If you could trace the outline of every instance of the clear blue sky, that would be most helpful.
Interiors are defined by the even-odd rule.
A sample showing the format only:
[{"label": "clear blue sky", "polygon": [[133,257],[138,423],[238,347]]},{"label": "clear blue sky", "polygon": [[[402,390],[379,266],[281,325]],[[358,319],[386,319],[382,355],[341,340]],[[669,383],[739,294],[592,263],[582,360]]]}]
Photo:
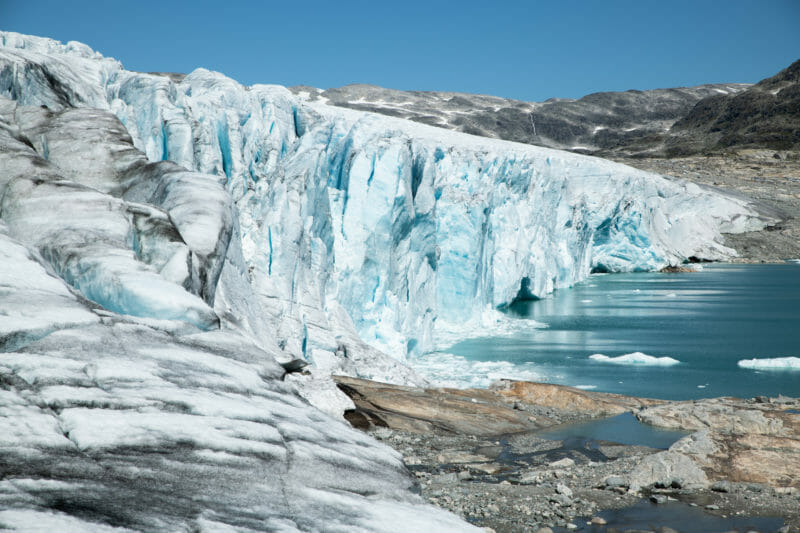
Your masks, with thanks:
[{"label": "clear blue sky", "polygon": [[778,72],[800,57],[800,0],[706,0],[488,1],[399,0],[391,2],[334,0],[228,1],[177,1],[0,0],[0,29],[84,42],[107,56],[116,57],[130,70],[188,72],[200,66],[217,70],[244,83],[304,84],[325,88],[354,83],[368,83],[400,89],[456,91],[490,94],[533,101],[556,97],[578,97],[592,92],[683,86],[714,82],[754,82]]}]

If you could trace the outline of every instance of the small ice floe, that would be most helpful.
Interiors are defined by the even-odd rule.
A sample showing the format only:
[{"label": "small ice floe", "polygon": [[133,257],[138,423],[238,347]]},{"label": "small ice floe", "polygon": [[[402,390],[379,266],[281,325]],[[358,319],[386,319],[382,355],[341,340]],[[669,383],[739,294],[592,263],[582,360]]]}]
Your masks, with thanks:
[{"label": "small ice floe", "polygon": [[760,358],[746,359],[738,361],[738,367],[756,370],[800,370],[800,358],[796,357],[781,357],[777,358]]},{"label": "small ice floe", "polygon": [[660,366],[672,366],[681,362],[671,357],[659,357],[653,356],[639,352],[635,352],[614,357],[610,357],[603,354],[594,354],[589,356],[590,359],[600,362],[625,365]]}]

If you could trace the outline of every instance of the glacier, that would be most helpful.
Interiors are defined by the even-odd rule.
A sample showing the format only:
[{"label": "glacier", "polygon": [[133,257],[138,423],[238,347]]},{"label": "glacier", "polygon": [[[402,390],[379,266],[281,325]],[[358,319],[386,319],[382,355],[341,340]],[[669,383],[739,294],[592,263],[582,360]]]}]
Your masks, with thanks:
[{"label": "glacier", "polygon": [[[234,203],[244,262],[266,326],[285,353],[324,365],[341,366],[348,356],[377,359],[375,348],[399,360],[431,350],[436,338],[466,324],[480,329],[494,309],[523,297],[541,297],[585,279],[591,271],[651,271],[692,258],[722,260],[736,253],[722,245],[720,233],[759,230],[770,220],[744,199],[595,158],[451,132],[398,119],[338,108],[297,96],[280,86],[257,85],[245,87],[219,73],[199,69],[182,78],[125,71],[120,64],[76,43],[67,44],[4,33],[5,66],[0,76],[0,90],[25,105],[88,107],[113,111],[150,161],[170,160],[189,170],[220,177]],[[369,377],[396,381],[398,369],[389,365]]]},{"label": "glacier", "polygon": [[[773,222],[746,199],[598,159],[458,133],[311,101],[276,85],[243,86],[219,73],[199,69],[186,76],[135,73],[84,45],[0,31],[0,441],[4,459],[0,479],[0,525],[21,529],[40,522],[56,529],[389,531],[407,529],[471,530],[456,517],[422,503],[398,454],[346,426],[337,416],[350,404],[328,379],[332,372],[408,384],[425,383],[404,361],[430,351],[443,338],[496,326],[499,308],[517,299],[536,298],[583,280],[593,271],[653,270],[690,259],[726,259],[736,253],[722,244],[721,232],[753,231]],[[311,363],[309,376],[288,373],[283,365],[297,357]]]}]

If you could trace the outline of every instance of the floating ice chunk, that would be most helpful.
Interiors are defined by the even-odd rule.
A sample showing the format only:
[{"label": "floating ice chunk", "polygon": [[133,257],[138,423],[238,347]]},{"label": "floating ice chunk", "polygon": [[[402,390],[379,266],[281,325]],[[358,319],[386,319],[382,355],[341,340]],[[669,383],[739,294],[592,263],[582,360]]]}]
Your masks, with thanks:
[{"label": "floating ice chunk", "polygon": [[800,357],[780,357],[778,358],[759,358],[747,359],[738,361],[738,367],[758,370],[800,370]]},{"label": "floating ice chunk", "polygon": [[660,366],[673,366],[681,362],[671,357],[657,357],[639,352],[634,352],[614,357],[610,357],[603,354],[594,354],[589,356],[590,359],[600,362],[625,365]]}]

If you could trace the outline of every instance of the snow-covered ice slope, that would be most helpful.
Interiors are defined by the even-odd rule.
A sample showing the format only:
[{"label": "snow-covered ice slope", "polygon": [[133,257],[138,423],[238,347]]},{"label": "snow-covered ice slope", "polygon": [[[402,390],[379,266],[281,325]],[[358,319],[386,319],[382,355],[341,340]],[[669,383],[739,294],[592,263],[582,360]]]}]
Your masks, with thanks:
[{"label": "snow-covered ice slope", "polygon": [[91,306],[50,273],[23,244],[10,236],[7,226],[0,221],[0,452],[0,528],[25,531],[372,531],[473,530],[453,516],[425,504],[408,490],[412,483],[397,453],[305,404],[281,379],[283,370],[271,355],[232,331],[205,331],[173,321],[160,321],[113,314]]},{"label": "snow-covered ice slope", "polygon": [[89,106],[113,110],[151,161],[168,159],[190,169],[220,176],[235,201],[245,261],[268,327],[284,350],[333,368],[354,355],[370,353],[358,338],[397,357],[431,348],[437,331],[473,323],[478,328],[485,312],[521,296],[541,296],[584,279],[592,269],[615,271],[652,270],[693,257],[721,260],[735,253],[721,244],[720,233],[760,229],[765,222],[747,201],[595,158],[450,132],[406,121],[306,101],[277,86],[243,86],[218,73],[198,69],[176,84],[170,77],[130,72],[82,46],[4,33],[0,92],[26,103],[53,106]]},{"label": "snow-covered ice slope", "polygon": [[[248,282],[232,201],[216,176],[189,171],[169,161],[151,162],[135,148],[120,121],[108,111],[65,106],[51,100],[52,109],[18,104],[27,97],[15,92],[16,101],[0,95],[0,475],[0,529],[28,531],[471,531],[476,529],[455,516],[426,504],[410,490],[413,482],[398,453],[316,409],[297,395],[278,360],[285,357],[272,337],[258,322],[260,314]],[[35,64],[17,64],[21,70],[36,71]]]}]

